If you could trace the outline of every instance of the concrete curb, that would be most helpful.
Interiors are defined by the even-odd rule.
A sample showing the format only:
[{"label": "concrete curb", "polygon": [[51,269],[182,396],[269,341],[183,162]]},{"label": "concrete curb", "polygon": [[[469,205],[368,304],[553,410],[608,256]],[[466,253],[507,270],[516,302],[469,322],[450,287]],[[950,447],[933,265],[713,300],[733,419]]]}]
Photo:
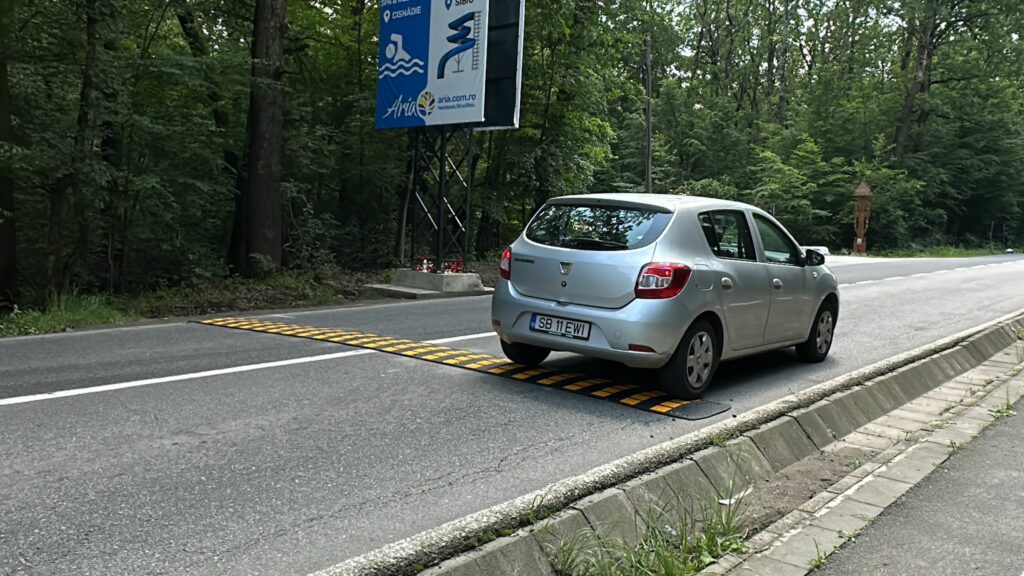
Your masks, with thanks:
[{"label": "concrete curb", "polygon": [[[675,463],[696,462],[696,468],[710,485],[721,490],[723,482],[738,478],[749,482],[774,471],[771,462],[780,464],[806,450],[809,443],[819,449],[827,434],[834,439],[843,437],[885,413],[884,408],[903,398],[915,398],[987,359],[980,356],[990,349],[994,354],[1017,339],[1015,330],[1024,327],[1024,309],[996,320],[871,365],[694,432],[628,456],[496,506],[456,520],[318,572],[314,576],[402,576],[475,548],[473,544],[530,523],[530,519],[568,509],[580,510],[591,527],[601,533],[600,523],[637,525],[638,515],[626,493],[615,487]],[[455,558],[425,572],[429,574],[506,574],[543,572],[483,572],[480,558],[510,539],[533,538],[534,527],[527,527],[511,536],[490,543],[470,553],[476,563],[468,564],[464,557]],[[722,438],[732,438],[750,432],[730,442],[725,450],[740,450],[751,459],[739,466],[736,459],[711,454],[720,448],[707,448]],[[805,441],[797,448],[778,446],[779,442],[796,436],[792,425],[772,422],[781,418],[797,422]],[[943,360],[941,371],[929,360],[947,351],[959,361]],[[770,454],[767,459],[752,438],[758,438]],[[612,512],[606,517],[591,506],[603,506]],[[604,500],[613,497],[623,504],[612,506]]]},{"label": "concrete curb", "polygon": [[[956,407],[938,412],[932,404],[915,400],[902,409],[861,429],[884,428],[880,421],[918,430],[917,440],[900,442],[899,447],[888,456],[877,458],[868,469],[855,471],[824,492],[815,496],[797,509],[804,515],[796,523],[780,520],[748,540],[749,553],[731,554],[702,570],[701,575],[762,576],[790,575],[803,576],[825,561],[826,557],[853,539],[880,514],[978,435],[1024,397],[1024,379],[1019,376],[1024,365],[1021,347],[999,348],[1002,337],[992,337],[979,344],[980,349],[996,352],[978,370],[985,373],[984,382],[970,387],[956,380],[946,382],[928,394],[949,398]],[[920,416],[931,422],[920,426],[910,417]]]}]

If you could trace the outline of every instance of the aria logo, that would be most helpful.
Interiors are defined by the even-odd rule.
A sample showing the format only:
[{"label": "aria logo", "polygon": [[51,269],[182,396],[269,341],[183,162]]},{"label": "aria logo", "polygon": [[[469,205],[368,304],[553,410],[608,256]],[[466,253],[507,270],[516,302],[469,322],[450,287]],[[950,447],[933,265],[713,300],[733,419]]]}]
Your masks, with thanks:
[{"label": "aria logo", "polygon": [[429,91],[423,91],[420,95],[417,101],[417,112],[423,119],[428,117],[436,110],[436,100],[433,94]]}]

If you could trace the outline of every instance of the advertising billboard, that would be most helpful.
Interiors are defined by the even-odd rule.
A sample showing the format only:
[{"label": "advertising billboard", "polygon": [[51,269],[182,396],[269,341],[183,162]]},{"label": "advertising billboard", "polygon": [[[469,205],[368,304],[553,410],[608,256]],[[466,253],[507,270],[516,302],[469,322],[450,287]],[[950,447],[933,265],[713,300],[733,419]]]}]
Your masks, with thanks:
[{"label": "advertising billboard", "polygon": [[477,123],[484,121],[484,109],[487,56],[488,0],[381,0],[381,30],[378,60],[378,78],[376,125],[378,129],[406,128],[450,124]]}]

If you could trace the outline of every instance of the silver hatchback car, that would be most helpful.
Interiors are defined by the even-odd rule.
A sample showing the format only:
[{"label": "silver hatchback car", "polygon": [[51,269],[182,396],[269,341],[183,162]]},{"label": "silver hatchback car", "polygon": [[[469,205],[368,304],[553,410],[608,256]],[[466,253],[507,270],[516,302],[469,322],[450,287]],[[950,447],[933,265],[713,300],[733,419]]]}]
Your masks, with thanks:
[{"label": "silver hatchback car", "polygon": [[794,345],[801,360],[820,363],[830,351],[839,308],[838,284],[820,252],[802,248],[773,217],[752,205],[709,198],[650,194],[597,194],[553,198],[534,216],[523,233],[502,255],[499,281],[492,300],[492,323],[508,359],[527,365],[541,364],[554,349],[620,362],[631,367],[656,369],[659,388],[685,399],[699,398],[711,381],[719,362]]}]

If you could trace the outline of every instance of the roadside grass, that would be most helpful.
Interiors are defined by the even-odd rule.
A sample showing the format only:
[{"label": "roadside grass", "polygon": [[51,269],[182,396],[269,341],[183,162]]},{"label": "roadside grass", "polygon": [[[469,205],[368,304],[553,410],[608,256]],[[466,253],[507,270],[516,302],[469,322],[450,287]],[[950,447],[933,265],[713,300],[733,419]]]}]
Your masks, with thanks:
[{"label": "roadside grass", "polygon": [[57,332],[97,325],[120,324],[145,318],[166,318],[207,314],[339,305],[375,296],[375,292],[362,287],[367,284],[388,282],[393,270],[351,272],[338,270],[325,272],[283,272],[260,279],[249,279],[238,277],[193,280],[178,286],[166,287],[130,296],[84,295],[73,293],[64,297],[57,306],[16,308],[12,314],[0,314],[0,337],[29,335]]},{"label": "roadside grass", "polygon": [[[696,574],[729,552],[746,552],[746,530],[742,525],[742,499],[730,497],[724,500],[725,504],[703,502],[699,505],[695,514],[684,512],[669,514],[657,509],[646,510],[640,513],[643,525],[647,527],[638,544],[634,545],[620,539],[602,537],[592,530],[586,530],[560,542],[554,551],[556,573],[560,576],[629,576],[640,575],[663,576],[688,576]],[[689,510],[678,497],[675,510]]]},{"label": "roadside grass", "polygon": [[17,308],[10,314],[0,315],[0,337],[18,336],[67,331],[77,327],[107,324],[118,324],[137,319],[137,315],[117,308],[107,296],[80,296],[74,295],[66,298],[59,304],[45,311]]},{"label": "roadside grass", "polygon": [[[945,246],[919,247],[873,251],[868,255],[879,257],[902,258],[961,258],[1002,254],[1005,250],[998,248],[953,246],[947,245]],[[1022,253],[1022,249],[1014,249],[1015,253]]]}]

